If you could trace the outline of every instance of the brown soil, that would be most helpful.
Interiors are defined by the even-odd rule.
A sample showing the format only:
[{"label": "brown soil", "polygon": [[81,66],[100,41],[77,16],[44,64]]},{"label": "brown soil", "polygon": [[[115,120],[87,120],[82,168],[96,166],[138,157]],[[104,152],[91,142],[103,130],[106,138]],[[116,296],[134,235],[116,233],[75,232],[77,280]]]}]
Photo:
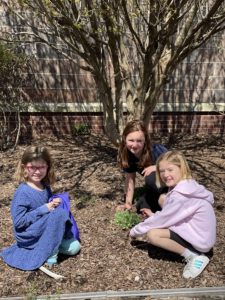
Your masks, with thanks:
[{"label": "brown soil", "polygon": [[[123,192],[123,176],[116,164],[117,149],[103,136],[92,136],[74,137],[59,139],[47,139],[37,140],[34,144],[42,144],[48,147],[52,152],[56,165],[58,180],[54,188],[54,192],[68,191],[71,199],[71,209],[77,221],[81,233],[82,249],[78,256],[68,258],[62,257],[58,265],[52,270],[67,277],[60,281],[55,281],[40,271],[26,272],[10,268],[0,260],[0,297],[19,296],[29,297],[38,295],[75,293],[79,292],[145,290],[177,288],[208,287],[225,286],[225,245],[224,241],[225,231],[225,140],[217,137],[184,136],[168,137],[161,140],[170,149],[181,149],[187,157],[196,179],[214,193],[215,199],[215,209],[218,223],[217,232],[217,242],[214,249],[214,254],[208,267],[200,276],[193,280],[186,280],[181,277],[184,264],[180,258],[167,252],[144,243],[131,243],[127,236],[128,232],[113,224],[116,205],[121,201]],[[13,243],[12,224],[10,214],[10,202],[15,188],[12,178],[17,161],[24,149],[28,145],[20,145],[15,152],[8,151],[0,154],[0,167],[1,173],[0,184],[1,188],[0,203],[0,249]],[[143,185],[143,178],[138,177],[138,186]]]}]

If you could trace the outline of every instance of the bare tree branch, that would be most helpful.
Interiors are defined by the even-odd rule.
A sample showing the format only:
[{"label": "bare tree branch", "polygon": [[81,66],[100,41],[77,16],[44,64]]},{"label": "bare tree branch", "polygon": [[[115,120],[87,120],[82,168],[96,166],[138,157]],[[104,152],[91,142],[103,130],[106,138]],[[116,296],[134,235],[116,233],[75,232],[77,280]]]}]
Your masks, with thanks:
[{"label": "bare tree branch", "polygon": [[[206,42],[214,35],[222,32],[225,28],[225,4],[223,0],[131,0],[127,1],[123,0],[85,0],[81,1],[59,0],[39,0],[35,1],[23,0],[19,11],[11,5],[16,1],[4,0],[13,15],[26,26],[30,28],[30,32],[13,32],[19,42],[28,42],[32,32],[34,40],[39,41],[48,45],[69,59],[76,60],[77,56],[81,58],[86,62],[81,68],[92,73],[95,81],[99,99],[103,105],[105,130],[109,135],[113,132],[111,139],[117,140],[123,125],[123,104],[126,103],[129,118],[142,118],[148,122],[167,81],[180,62]],[[34,17],[29,19],[20,12],[23,8],[23,12],[31,11]]]}]

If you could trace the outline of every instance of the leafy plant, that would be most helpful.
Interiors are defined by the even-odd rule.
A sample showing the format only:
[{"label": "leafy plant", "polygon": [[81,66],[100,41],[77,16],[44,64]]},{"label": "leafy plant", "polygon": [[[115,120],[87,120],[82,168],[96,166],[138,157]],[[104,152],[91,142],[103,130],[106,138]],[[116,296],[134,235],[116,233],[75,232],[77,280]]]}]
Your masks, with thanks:
[{"label": "leafy plant", "polygon": [[95,201],[96,199],[96,198],[88,194],[82,193],[78,198],[78,202],[76,206],[77,206],[78,209],[81,209],[85,207],[90,203]]},{"label": "leafy plant", "polygon": [[117,225],[123,229],[129,229],[140,222],[141,220],[140,216],[136,213],[128,211],[119,211],[115,213],[113,224]]},{"label": "leafy plant", "polygon": [[84,135],[89,133],[90,131],[89,125],[84,123],[77,123],[79,124],[75,124],[72,129],[72,133],[75,135]]}]

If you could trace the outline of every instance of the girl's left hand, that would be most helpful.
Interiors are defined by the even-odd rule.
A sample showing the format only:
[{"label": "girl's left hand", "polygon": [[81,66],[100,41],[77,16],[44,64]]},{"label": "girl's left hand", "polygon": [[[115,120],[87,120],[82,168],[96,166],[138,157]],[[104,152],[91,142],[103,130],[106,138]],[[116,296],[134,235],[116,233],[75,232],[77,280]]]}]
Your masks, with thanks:
[{"label": "girl's left hand", "polygon": [[152,166],[147,167],[142,171],[142,175],[144,175],[144,177],[145,177],[151,174],[151,173],[156,171],[156,166],[154,165],[150,165]]},{"label": "girl's left hand", "polygon": [[127,203],[119,205],[116,207],[116,211],[120,211],[131,210],[132,209],[132,205]]}]

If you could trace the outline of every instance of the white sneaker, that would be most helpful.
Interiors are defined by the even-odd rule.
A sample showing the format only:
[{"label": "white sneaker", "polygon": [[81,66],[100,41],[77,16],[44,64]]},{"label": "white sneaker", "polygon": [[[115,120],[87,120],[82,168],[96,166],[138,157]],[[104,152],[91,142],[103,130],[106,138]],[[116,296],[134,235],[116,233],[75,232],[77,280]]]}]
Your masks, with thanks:
[{"label": "white sneaker", "polygon": [[194,278],[198,276],[205,268],[208,264],[209,263],[209,259],[207,256],[203,255],[198,255],[194,256],[189,257],[191,258],[186,259],[187,264],[186,265],[183,272],[183,277],[187,279],[188,278]]}]

